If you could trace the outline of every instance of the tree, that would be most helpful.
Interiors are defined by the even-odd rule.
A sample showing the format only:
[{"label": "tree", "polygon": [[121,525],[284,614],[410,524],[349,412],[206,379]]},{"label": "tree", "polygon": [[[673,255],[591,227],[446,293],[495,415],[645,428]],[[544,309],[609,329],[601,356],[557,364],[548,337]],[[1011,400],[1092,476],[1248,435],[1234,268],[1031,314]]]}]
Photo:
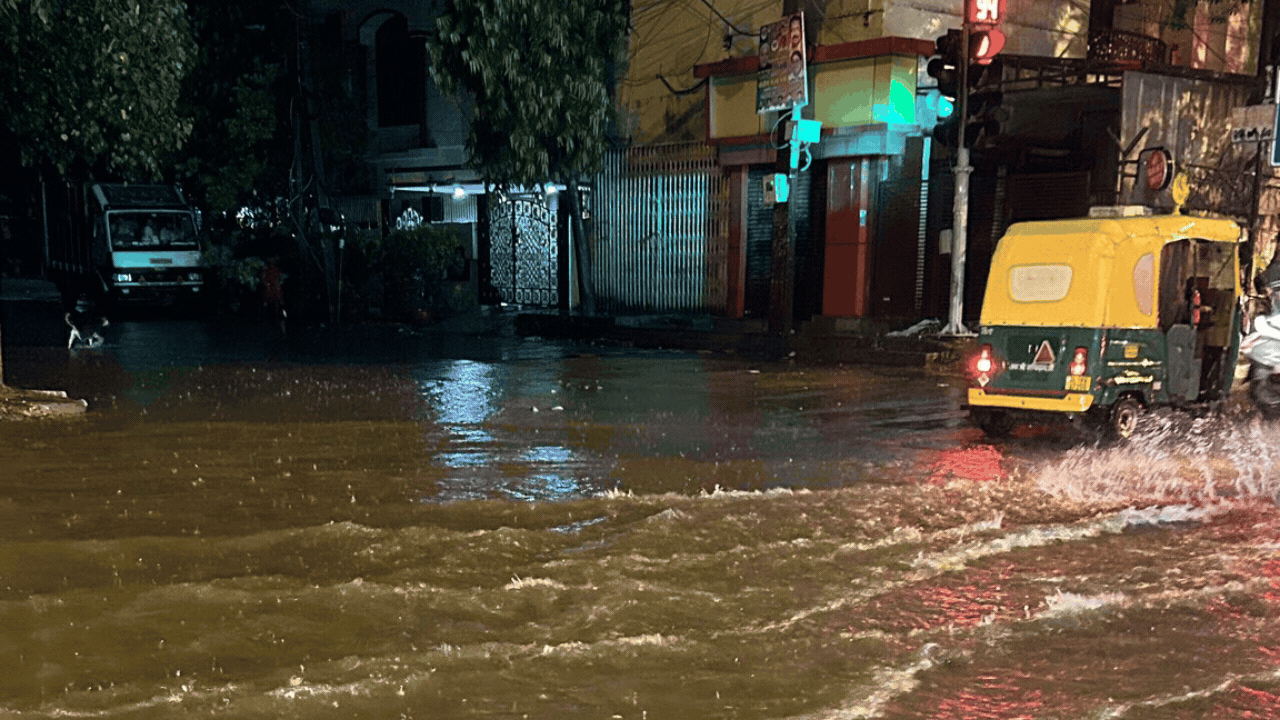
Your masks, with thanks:
[{"label": "tree", "polygon": [[291,149],[286,122],[290,92],[286,69],[288,25],[284,25],[281,10],[276,4],[259,0],[189,0],[191,25],[199,46],[191,72],[184,81],[181,96],[182,108],[193,120],[195,132],[174,162],[189,194],[215,217],[235,213],[242,207],[260,205],[272,197],[285,193]]},{"label": "tree", "polygon": [[[195,121],[196,133],[176,162],[196,202],[208,209],[211,221],[210,258],[223,278],[235,278],[234,286],[256,283],[256,276],[241,271],[267,254],[283,254],[290,268],[290,286],[309,296],[321,284],[328,303],[306,303],[311,310],[328,304],[330,321],[336,317],[338,288],[336,235],[322,218],[333,219],[328,200],[332,188],[347,180],[363,149],[364,120],[341,83],[340,53],[330,52],[343,44],[336,23],[309,24],[307,5],[256,0],[190,0],[192,22],[200,47],[194,70],[184,84],[184,102]],[[313,47],[321,48],[319,61],[312,61]]]},{"label": "tree", "polygon": [[[468,142],[470,161],[492,184],[534,186],[550,181],[567,184],[569,209],[574,222],[580,279],[585,280],[589,258],[584,250],[578,180],[599,170],[603,160],[612,109],[610,94],[614,79],[614,69],[628,21],[626,0],[445,0],[437,22],[438,35],[429,45],[431,73],[440,90],[455,97],[466,93],[475,104]],[[584,299],[588,313],[593,309],[589,289],[583,281]]]},{"label": "tree", "polygon": [[[182,0],[0,0],[0,105],[3,109],[0,141],[16,150],[20,163],[28,167],[51,166],[60,174],[84,178],[96,173],[112,173],[124,176],[161,176],[162,160],[180,147],[191,131],[191,124],[178,112],[178,87],[189,66],[195,48],[186,23],[186,4]],[[3,390],[3,367],[0,363],[0,386]]]},{"label": "tree", "polygon": [[185,0],[63,0],[55,4],[46,0],[0,0],[0,105],[5,108],[5,127],[25,166],[48,164],[64,175],[83,176],[100,173],[157,178],[162,174],[163,160],[180,147],[191,131],[191,123],[178,112],[178,89],[193,60],[194,42],[187,26]]}]

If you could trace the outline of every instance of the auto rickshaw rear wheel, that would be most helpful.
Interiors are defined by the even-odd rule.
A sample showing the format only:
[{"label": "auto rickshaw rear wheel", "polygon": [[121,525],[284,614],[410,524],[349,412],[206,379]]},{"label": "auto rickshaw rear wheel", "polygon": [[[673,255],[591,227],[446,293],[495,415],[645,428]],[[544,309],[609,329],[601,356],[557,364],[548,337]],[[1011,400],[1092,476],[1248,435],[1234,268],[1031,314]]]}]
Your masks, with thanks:
[{"label": "auto rickshaw rear wheel", "polygon": [[1106,427],[1107,434],[1111,439],[1122,440],[1127,440],[1133,435],[1143,410],[1141,403],[1130,396],[1119,400],[1111,407]]},{"label": "auto rickshaw rear wheel", "polygon": [[980,427],[987,437],[1005,437],[1014,429],[1016,423],[1010,413],[995,410],[974,411],[973,418],[974,422]]},{"label": "auto rickshaw rear wheel", "polygon": [[1280,419],[1280,382],[1273,368],[1254,362],[1250,367],[1248,394],[1254,405],[1261,413],[1266,420],[1273,420]]}]

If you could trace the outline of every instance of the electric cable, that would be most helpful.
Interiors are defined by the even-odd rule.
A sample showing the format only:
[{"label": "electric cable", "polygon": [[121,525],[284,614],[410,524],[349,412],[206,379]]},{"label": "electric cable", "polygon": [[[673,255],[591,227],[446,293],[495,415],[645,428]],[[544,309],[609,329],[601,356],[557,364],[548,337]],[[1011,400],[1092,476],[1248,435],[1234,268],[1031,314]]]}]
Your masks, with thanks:
[{"label": "electric cable", "polygon": [[698,91],[707,84],[709,78],[704,78],[691,87],[683,89],[675,89],[663,75],[659,74],[656,76],[670,92],[675,95],[680,96],[691,94]]},{"label": "electric cable", "polygon": [[705,5],[729,27],[734,33],[740,35],[753,36],[756,34],[752,32],[743,31],[738,28],[730,21],[708,0],[699,0]]}]

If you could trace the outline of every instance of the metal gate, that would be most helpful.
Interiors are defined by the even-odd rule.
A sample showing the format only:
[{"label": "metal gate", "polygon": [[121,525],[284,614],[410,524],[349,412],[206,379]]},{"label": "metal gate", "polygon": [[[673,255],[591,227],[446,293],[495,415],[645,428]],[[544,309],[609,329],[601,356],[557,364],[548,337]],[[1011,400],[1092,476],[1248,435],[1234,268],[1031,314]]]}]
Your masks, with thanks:
[{"label": "metal gate", "polygon": [[917,315],[916,300],[917,267],[920,247],[918,240],[919,235],[921,182],[918,178],[904,178],[880,183],[876,186],[874,234],[875,242],[872,263],[870,310],[874,318],[907,318]]},{"label": "metal gate", "polygon": [[490,280],[501,301],[519,305],[555,308],[559,303],[558,277],[559,273],[558,233],[555,201],[540,195],[511,196],[493,192],[489,205],[490,237],[489,257],[491,267]]},{"label": "metal gate", "polygon": [[592,199],[595,233],[592,239],[592,281],[601,311],[682,312],[722,311],[726,303],[725,266],[727,255],[727,186],[718,167],[714,150],[701,143],[634,147],[623,153],[612,153],[606,158],[604,170],[596,177]]}]

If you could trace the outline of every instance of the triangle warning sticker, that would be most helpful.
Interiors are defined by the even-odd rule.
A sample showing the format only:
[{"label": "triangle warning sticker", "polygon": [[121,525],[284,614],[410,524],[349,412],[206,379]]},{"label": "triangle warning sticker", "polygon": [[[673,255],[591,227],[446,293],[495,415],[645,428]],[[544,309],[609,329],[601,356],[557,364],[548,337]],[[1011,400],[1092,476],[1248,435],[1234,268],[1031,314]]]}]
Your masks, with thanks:
[{"label": "triangle warning sticker", "polygon": [[1039,365],[1054,365],[1054,353],[1048,340],[1044,340],[1035,354],[1032,364]]}]

